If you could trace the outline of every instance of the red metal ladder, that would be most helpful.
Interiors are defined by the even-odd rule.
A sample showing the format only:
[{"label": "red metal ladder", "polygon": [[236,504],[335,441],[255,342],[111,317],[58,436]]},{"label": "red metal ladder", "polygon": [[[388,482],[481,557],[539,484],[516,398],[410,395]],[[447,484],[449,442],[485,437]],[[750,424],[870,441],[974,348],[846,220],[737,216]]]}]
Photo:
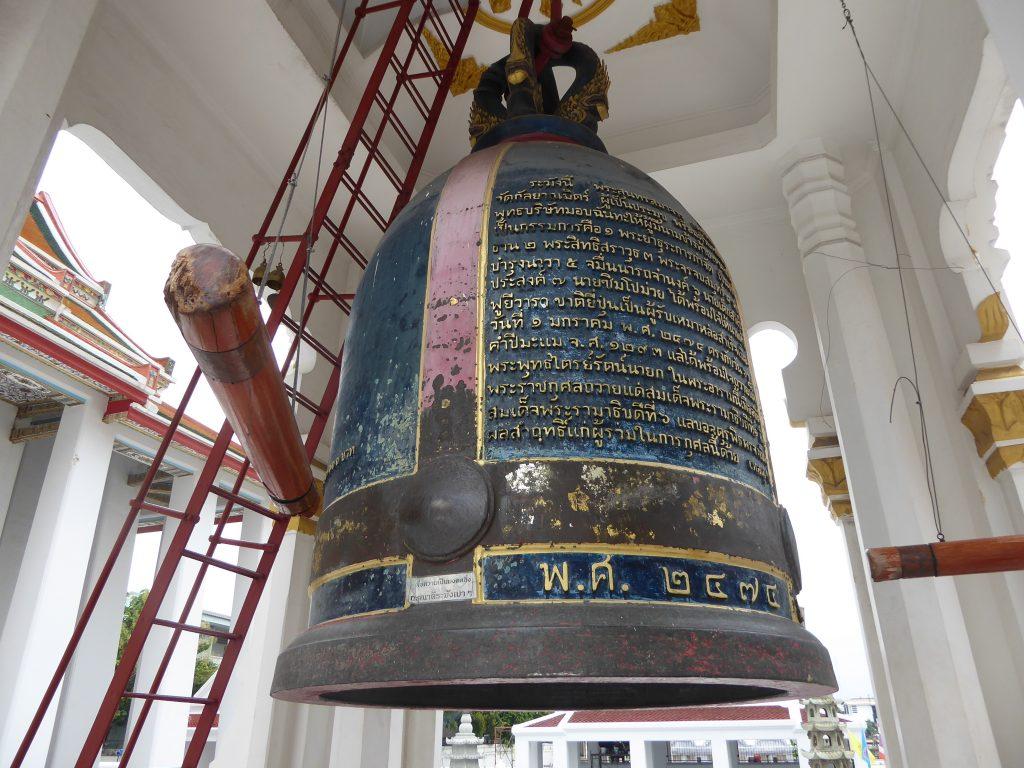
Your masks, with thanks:
[{"label": "red metal ladder", "polygon": [[[310,412],[313,418],[305,444],[311,460],[322,437],[337,393],[343,349],[334,353],[307,329],[311,316],[319,307],[338,314],[333,327],[340,328],[341,314],[349,314],[352,295],[339,292],[326,281],[339,248],[364,269],[368,260],[348,234],[353,215],[358,209],[383,232],[411,196],[479,6],[479,0],[445,0],[451,14],[443,15],[437,7],[441,0],[360,0],[317,104],[247,256],[249,267],[266,244],[298,243],[266,325],[271,338],[282,323],[294,334],[282,370],[287,371],[302,341],[329,365],[331,373],[319,401],[285,383],[294,403]],[[196,368],[114,544],[10,768],[20,767],[58,689],[120,552],[133,531],[140,511],[158,513],[179,521],[134,630],[125,647],[76,764],[77,768],[92,768],[123,697],[143,700],[120,762],[126,767],[154,701],[171,701],[202,705],[182,768],[197,766],[290,518],[239,495],[250,464],[244,461],[230,492],[215,485],[234,433],[225,421],[199,475],[196,488],[184,510],[175,510],[145,501],[202,374]],[[394,12],[394,19],[332,167],[320,192],[307,228],[299,235],[268,235],[296,176],[363,20],[381,12]],[[161,695],[158,689],[182,632],[219,637],[227,642],[223,657],[207,697]],[[230,632],[219,632],[186,623],[210,568],[224,570],[249,579],[249,586]],[[156,625],[174,630],[147,692],[129,691],[129,684],[151,629]],[[184,558],[199,562],[199,568],[177,621],[157,616],[179,564]],[[273,522],[266,542],[226,539],[223,529],[236,506],[269,518]],[[187,543],[210,493],[226,501],[204,553],[188,550]],[[219,544],[261,551],[256,569],[249,569],[216,558]],[[364,186],[372,171],[387,180],[395,191],[385,203],[371,199]],[[388,132],[409,155],[405,172],[385,155],[384,137]],[[325,231],[331,243],[321,267],[306,264],[313,245]],[[301,280],[309,290],[298,320],[284,314]],[[443,68],[435,61],[423,34],[428,28],[446,49],[449,58]],[[328,216],[342,186],[349,196],[336,222]],[[360,148],[365,152],[357,174],[349,172]],[[412,127],[399,114],[400,110],[418,115]]]}]

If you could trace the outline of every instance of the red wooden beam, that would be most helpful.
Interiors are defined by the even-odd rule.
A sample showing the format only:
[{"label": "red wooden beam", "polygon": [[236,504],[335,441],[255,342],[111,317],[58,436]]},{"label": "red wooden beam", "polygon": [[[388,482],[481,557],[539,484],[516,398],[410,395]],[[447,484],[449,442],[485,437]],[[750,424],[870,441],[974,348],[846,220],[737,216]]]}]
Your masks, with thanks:
[{"label": "red wooden beam", "polygon": [[63,346],[39,333],[8,318],[0,316],[0,334],[8,335],[67,366],[84,377],[92,380],[130,401],[142,404],[146,404],[150,393],[143,388],[125,381],[112,372],[81,358]]},{"label": "red wooden beam", "polygon": [[[132,423],[147,431],[154,433],[159,437],[163,437],[168,430],[173,432],[171,440],[182,448],[196,453],[206,459],[211,453],[214,446],[181,430],[179,422],[173,422],[174,429],[145,409],[133,407],[131,402],[124,400],[111,400],[104,415],[105,419],[112,417],[121,419]],[[229,454],[223,460],[223,467],[239,473],[243,466],[243,459]],[[248,469],[247,478],[259,482],[259,478],[255,471]],[[228,449],[242,449],[232,442]],[[180,409],[184,410],[184,402]]]}]

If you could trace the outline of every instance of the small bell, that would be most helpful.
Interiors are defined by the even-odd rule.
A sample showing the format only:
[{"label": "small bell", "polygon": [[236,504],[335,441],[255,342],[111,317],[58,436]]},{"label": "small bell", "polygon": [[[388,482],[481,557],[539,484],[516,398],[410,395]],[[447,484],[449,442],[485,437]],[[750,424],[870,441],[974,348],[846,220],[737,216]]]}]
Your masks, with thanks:
[{"label": "small bell", "polygon": [[253,284],[258,287],[262,283],[267,267],[267,262],[265,258],[254,268],[251,278]]},{"label": "small bell", "polygon": [[280,261],[271,272],[266,281],[266,288],[275,292],[280,292],[283,286],[285,275]]}]

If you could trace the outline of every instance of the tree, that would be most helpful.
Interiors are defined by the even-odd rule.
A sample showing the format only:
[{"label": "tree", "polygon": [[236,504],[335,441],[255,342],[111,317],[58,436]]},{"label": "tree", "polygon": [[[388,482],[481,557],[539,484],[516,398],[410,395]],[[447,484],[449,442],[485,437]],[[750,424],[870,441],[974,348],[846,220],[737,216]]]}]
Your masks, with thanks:
[{"label": "tree", "polygon": [[197,652],[197,656],[193,680],[193,694],[200,689],[218,670],[219,665],[211,656],[204,656],[205,652],[213,645],[214,639],[211,637],[205,637],[200,640]]},{"label": "tree", "polygon": [[[127,597],[122,622],[116,659],[117,664],[120,664],[124,649],[138,621],[139,616],[149,594],[149,589],[134,593],[130,593]],[[197,657],[193,680],[193,693],[201,687],[217,670],[219,665],[213,658],[203,655],[213,644],[214,638],[201,638],[197,652]],[[121,698],[113,723],[115,725],[125,725],[129,711],[129,700]],[[128,684],[128,690],[134,690],[135,673],[133,672]]]},{"label": "tree", "polygon": [[880,733],[876,721],[871,720],[866,723],[865,736],[869,751],[877,758],[880,752]]},{"label": "tree", "polygon": [[[474,735],[485,737],[489,743],[493,739],[496,729],[509,728],[514,725],[534,719],[548,713],[544,712],[516,712],[488,711],[488,712],[471,712]],[[460,723],[462,712],[445,712],[443,719],[443,730],[445,738],[450,738],[458,729]],[[507,744],[511,742],[511,731],[505,730],[499,734],[501,740]]]},{"label": "tree", "polygon": [[[139,592],[128,594],[123,615],[116,658],[116,664],[120,664],[125,647],[138,621],[139,616],[149,595],[149,590],[143,590]],[[126,724],[129,711],[129,699],[121,698],[113,722],[114,727]],[[128,690],[134,689],[135,675],[134,670],[128,682]]]}]

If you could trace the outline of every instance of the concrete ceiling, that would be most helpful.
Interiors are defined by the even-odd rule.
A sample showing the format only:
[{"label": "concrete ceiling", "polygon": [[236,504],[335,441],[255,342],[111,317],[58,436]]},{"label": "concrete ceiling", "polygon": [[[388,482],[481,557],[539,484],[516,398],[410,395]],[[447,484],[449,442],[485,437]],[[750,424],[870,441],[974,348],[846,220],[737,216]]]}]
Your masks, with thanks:
[{"label": "concrete ceiling", "polygon": [[[773,137],[774,72],[777,20],[776,0],[698,0],[699,31],[613,52],[607,51],[647,24],[669,4],[652,0],[583,0],[564,4],[568,13],[598,13],[580,26],[575,38],[600,51],[608,67],[612,82],[610,118],[601,125],[601,135],[612,152],[651,172],[698,159],[749,150],[762,146]],[[437,134],[452,139],[433,144],[424,171],[429,178],[452,166],[468,149],[466,126],[472,95],[468,92],[448,100]],[[478,17],[463,57],[485,65],[508,54],[508,35],[487,27]],[[368,77],[374,63],[374,53],[386,35],[393,15],[381,13],[363,21],[355,41],[363,57],[362,73]],[[349,24],[356,3],[339,0],[297,0],[311,4],[330,2]],[[503,20],[512,20],[519,5],[516,1],[508,12],[492,15]],[[484,0],[482,10],[489,11],[493,5]],[[719,137],[711,146],[708,137]]]},{"label": "concrete ceiling", "polygon": [[[605,55],[612,76],[611,117],[600,129],[612,152],[650,172],[713,233],[738,283],[748,322],[783,321],[799,339],[801,381],[820,382],[815,333],[777,169],[781,157],[801,139],[826,136],[843,147],[851,182],[878,168],[863,71],[839,10],[833,0],[698,0],[701,31]],[[63,103],[70,124],[87,123],[104,132],[168,195],[232,247],[244,252],[322,86],[318,75],[328,69],[339,17],[330,0],[240,0],[236,3],[206,3],[199,0],[106,0],[100,7]],[[978,68],[983,30],[974,3],[967,0],[848,0],[872,65],[918,140],[926,161],[942,178]],[[369,27],[347,64],[328,114],[325,169],[363,90],[379,44]],[[604,52],[652,16],[656,3],[650,0],[616,0],[580,30],[577,37]],[[466,124],[470,95],[449,98],[419,183],[448,168],[468,151]],[[466,52],[484,64],[506,52],[507,37],[478,24]],[[313,198],[315,163],[311,160],[302,176],[290,227],[303,223]],[[818,386],[790,394],[791,412],[817,413]],[[357,270],[333,276],[342,288],[353,288]],[[892,147],[898,144],[890,121],[883,125],[883,142]],[[367,246],[377,233],[366,228]],[[409,155],[393,152],[399,164]]]}]

